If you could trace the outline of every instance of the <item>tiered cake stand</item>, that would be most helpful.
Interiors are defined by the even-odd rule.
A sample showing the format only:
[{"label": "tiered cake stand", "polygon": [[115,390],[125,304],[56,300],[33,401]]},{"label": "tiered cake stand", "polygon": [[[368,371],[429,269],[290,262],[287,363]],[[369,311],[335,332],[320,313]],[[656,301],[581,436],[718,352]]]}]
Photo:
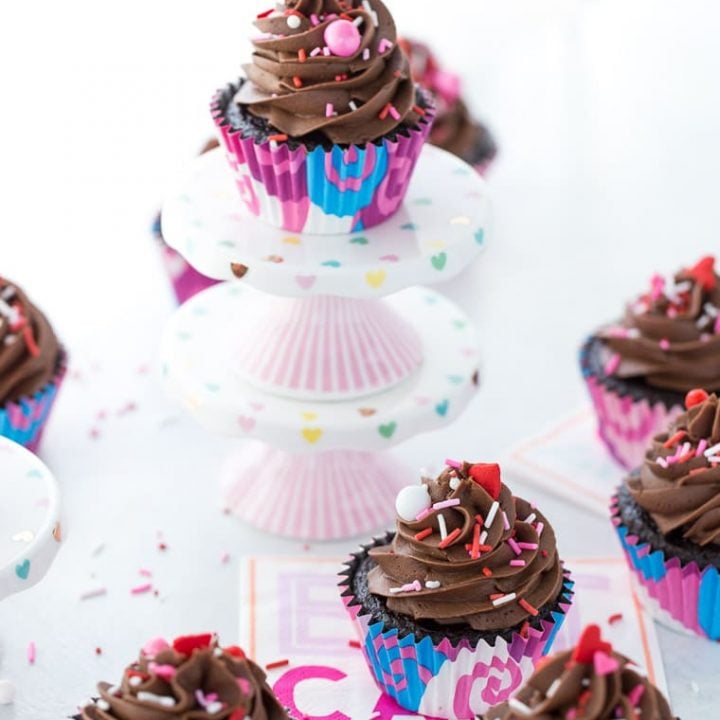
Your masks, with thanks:
[{"label": "tiered cake stand", "polygon": [[484,245],[489,211],[485,185],[470,167],[443,151],[428,146],[423,152],[403,208],[384,225],[350,235],[298,235],[263,224],[245,209],[222,151],[214,151],[196,160],[191,171],[163,207],[163,235],[202,274],[227,282],[201,293],[178,310],[166,329],[162,345],[163,374],[167,387],[208,430],[258,441],[244,446],[228,463],[224,478],[226,506],[245,521],[274,534],[307,539],[337,539],[366,533],[391,519],[396,491],[414,479],[386,450],[419,433],[439,427],[458,417],[478,387],[479,340],[469,318],[440,294],[417,286],[453,278],[475,258]]},{"label": "tiered cake stand", "polygon": [[51,473],[37,457],[23,447],[4,438],[0,438],[0,537],[0,600],[29,588],[41,580],[51,565],[62,541],[62,528],[60,523],[59,496],[57,485]]}]

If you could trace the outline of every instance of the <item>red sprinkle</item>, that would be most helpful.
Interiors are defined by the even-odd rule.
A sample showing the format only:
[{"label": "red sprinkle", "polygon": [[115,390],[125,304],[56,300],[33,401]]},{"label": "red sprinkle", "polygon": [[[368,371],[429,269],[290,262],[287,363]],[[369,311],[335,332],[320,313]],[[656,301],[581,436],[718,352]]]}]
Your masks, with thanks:
[{"label": "red sprinkle", "polygon": [[307,54],[305,50],[301,48],[298,52],[299,62],[303,63],[306,62],[307,58]]},{"label": "red sprinkle", "polygon": [[505,593],[496,593],[490,595],[489,598],[492,601],[496,600],[500,598],[505,597]]},{"label": "red sprinkle", "polygon": [[168,548],[167,544],[163,542],[162,542],[158,544],[158,549],[161,551],[166,551]]},{"label": "red sprinkle", "polygon": [[380,114],[379,117],[380,120],[385,120],[388,116],[391,108],[391,104],[389,102],[383,109]]},{"label": "red sprinkle", "polygon": [[361,645],[359,641],[355,640],[349,640],[348,643],[349,647],[357,649],[361,649]]},{"label": "red sprinkle", "polygon": [[288,140],[288,136],[285,134],[277,134],[268,137],[268,141],[271,142],[275,141],[276,142],[284,142]]},{"label": "red sprinkle", "polygon": [[294,76],[293,79],[293,83],[295,87],[299,89],[303,87],[303,83],[302,79],[298,76]]},{"label": "red sprinkle", "polygon": [[608,624],[613,625],[623,620],[623,614],[621,613],[615,613],[608,618]]},{"label": "red sprinkle", "polygon": [[416,541],[421,541],[433,534],[433,528],[427,528],[417,533],[414,537]]},{"label": "red sprinkle", "polygon": [[475,524],[473,531],[473,539],[471,552],[471,556],[473,560],[478,559],[480,551],[479,549],[480,545],[479,541],[480,531],[481,528],[479,524]]},{"label": "red sprinkle", "polygon": [[524,610],[534,617],[538,615],[539,611],[527,601],[523,597],[517,602]]},{"label": "red sprinkle", "polygon": [[668,449],[673,447],[683,440],[687,436],[687,432],[683,430],[680,430],[667,440],[663,445],[664,448]]},{"label": "red sprinkle", "polygon": [[423,108],[418,105],[414,105],[412,109],[417,114],[421,116],[425,116],[426,112]]},{"label": "red sprinkle", "polygon": [[95,650],[95,654],[99,656],[100,655],[102,655],[102,648],[100,647],[96,647]]},{"label": "red sprinkle", "polygon": [[487,567],[484,567],[482,570],[483,575],[486,577],[491,577],[493,574],[491,569]]},{"label": "red sprinkle", "polygon": [[287,659],[286,659],[266,664],[265,669],[269,671],[272,670],[288,666],[291,662]]},{"label": "red sprinkle", "polygon": [[484,524],[484,519],[482,515],[478,514],[475,517],[476,524],[477,523],[481,528]]},{"label": "red sprinkle", "polygon": [[272,8],[268,10],[261,13],[257,15],[257,19],[263,19],[268,17],[274,12],[274,8]]},{"label": "red sprinkle", "polygon": [[461,532],[460,528],[456,528],[437,546],[441,549],[445,549],[449,546],[460,536]]},{"label": "red sprinkle", "polygon": [[32,331],[31,327],[29,325],[25,325],[23,329],[23,336],[28,350],[33,357],[38,357],[40,354],[40,350],[35,341]]}]

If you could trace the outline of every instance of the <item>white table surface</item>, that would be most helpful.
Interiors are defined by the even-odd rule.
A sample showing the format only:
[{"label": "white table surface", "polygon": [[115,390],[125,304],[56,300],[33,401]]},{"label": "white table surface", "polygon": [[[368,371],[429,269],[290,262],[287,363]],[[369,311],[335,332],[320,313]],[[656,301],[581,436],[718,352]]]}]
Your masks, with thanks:
[{"label": "white table surface", "polygon": [[[206,108],[213,88],[236,75],[246,51],[246,17],[263,3],[208,0],[204,4],[159,0],[111,5],[82,0],[59,3],[42,0],[6,9],[0,33],[3,111],[0,115],[0,272],[25,284],[50,316],[70,349],[76,374],[62,395],[41,454],[61,482],[69,540],[42,585],[0,603],[0,678],[11,678],[19,686],[16,704],[0,708],[0,720],[58,720],[91,693],[97,679],[114,680],[148,636],[212,628],[230,639],[237,633],[237,558],[244,553],[297,552],[302,545],[259,536],[219,512],[215,476],[232,442],[207,435],[163,398],[152,375],[137,372],[153,362],[158,337],[174,306],[146,230],[156,201],[211,128]],[[585,401],[576,365],[576,349],[584,334],[619,311],[623,299],[642,287],[653,270],[670,271],[718,247],[717,169],[720,165],[720,88],[718,84],[720,8],[716,0],[448,0],[438,4],[393,0],[398,23],[409,34],[435,36],[437,49],[468,76],[468,95],[496,131],[503,152],[490,178],[497,221],[487,253],[474,268],[443,289],[477,318],[484,339],[485,385],[463,420],[451,428],[407,443],[398,452],[419,467],[456,455],[488,460],[501,457],[514,443]],[[690,687],[717,648],[661,630],[675,711],[685,720],[712,716],[701,710],[720,698],[720,690],[706,682]],[[618,552],[608,523],[544,496],[543,509],[554,521],[567,554],[605,554]],[[130,596],[140,568],[152,569],[160,595]],[[80,592],[106,585],[108,596],[80,602]],[[24,650],[31,640],[38,646],[37,664],[28,667]],[[339,553],[352,544],[312,547],[313,552]],[[156,550],[160,531],[169,550]]]}]

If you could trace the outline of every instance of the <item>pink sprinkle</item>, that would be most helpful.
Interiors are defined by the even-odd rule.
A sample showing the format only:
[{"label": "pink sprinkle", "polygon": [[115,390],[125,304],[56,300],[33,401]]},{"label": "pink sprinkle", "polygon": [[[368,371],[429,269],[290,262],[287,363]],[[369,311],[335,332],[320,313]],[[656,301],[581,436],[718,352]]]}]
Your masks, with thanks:
[{"label": "pink sprinkle", "polygon": [[696,457],[698,457],[702,456],[705,451],[708,447],[708,440],[704,439],[703,439],[699,442],[698,447],[696,453]]},{"label": "pink sprinkle", "polygon": [[396,108],[392,105],[391,104],[389,108],[388,109],[390,115],[397,121],[401,120],[403,118],[402,117]]},{"label": "pink sprinkle", "polygon": [[36,645],[34,641],[31,641],[27,648],[27,659],[30,665],[34,665],[36,660],[37,653],[36,649]]},{"label": "pink sprinkle", "polygon": [[518,545],[522,550],[537,550],[539,546],[535,543],[519,542]]},{"label": "pink sprinkle", "polygon": [[509,520],[505,511],[502,511],[503,523],[505,531],[510,529],[510,525]]},{"label": "pink sprinkle", "polygon": [[716,318],[714,326],[714,331],[716,334],[720,334],[720,313]]},{"label": "pink sprinkle", "polygon": [[427,508],[422,511],[416,516],[416,521],[421,521],[425,519],[430,515],[431,515],[433,511],[432,508]]},{"label": "pink sprinkle", "polygon": [[154,657],[161,652],[170,648],[170,646],[165,639],[158,637],[150,640],[143,646],[142,651],[145,656],[150,657]]},{"label": "pink sprinkle", "polygon": [[144,594],[152,590],[152,583],[145,583],[147,584],[140,585],[133,588],[130,591],[132,595],[137,595]]},{"label": "pink sprinkle", "polygon": [[230,553],[228,552],[224,552],[221,556],[221,562],[222,564],[226,564],[230,561],[231,557]]},{"label": "pink sprinkle", "polygon": [[668,462],[665,458],[661,457],[658,457],[656,461],[658,465],[659,465],[666,470],[669,466]]},{"label": "pink sprinkle", "polygon": [[322,51],[325,57],[332,55],[329,47],[325,46]]},{"label": "pink sprinkle", "polygon": [[137,572],[140,576],[149,578],[153,577],[153,575],[151,571],[147,569],[143,568],[142,568]]},{"label": "pink sprinkle", "polygon": [[334,105],[331,103],[327,103],[326,106],[326,117],[333,117],[335,113]]},{"label": "pink sprinkle", "polygon": [[623,338],[628,338],[628,332],[627,328],[621,327],[614,327],[609,330],[608,333],[610,337]]},{"label": "pink sprinkle", "polygon": [[322,49],[323,48],[317,47],[309,53],[311,57],[315,57],[323,53]]},{"label": "pink sprinkle", "polygon": [[671,319],[676,319],[678,315],[678,311],[675,307],[671,306],[668,310],[667,312],[667,316]]},{"label": "pink sprinkle", "polygon": [[387,50],[393,48],[393,43],[386,38],[380,40],[378,46],[378,50],[379,54],[383,54]]},{"label": "pink sprinkle", "polygon": [[567,711],[566,716],[566,720],[577,720],[577,710],[574,708],[572,708]]},{"label": "pink sprinkle", "polygon": [[312,25],[316,26],[320,24],[320,21],[317,15],[318,14],[313,13],[310,17],[310,22],[311,20]]},{"label": "pink sprinkle", "polygon": [[460,505],[460,498],[451,499],[433,504],[433,510],[437,511],[456,506]]},{"label": "pink sprinkle", "polygon": [[609,360],[605,368],[605,373],[607,376],[611,376],[615,374],[621,365],[622,359],[620,355],[616,353]]},{"label": "pink sprinkle", "polygon": [[522,551],[517,543],[513,538],[509,538],[507,541],[508,544],[516,555],[521,555]]},{"label": "pink sprinkle", "polygon": [[364,49],[362,57],[364,61],[368,61],[369,60],[371,55],[369,47]]},{"label": "pink sprinkle", "polygon": [[660,348],[664,351],[669,351],[671,347],[671,345],[668,339],[662,339],[659,344]]},{"label": "pink sprinkle", "polygon": [[641,683],[634,688],[628,695],[628,699],[633,707],[637,707],[644,694],[645,690],[645,686]]},{"label": "pink sprinkle", "polygon": [[150,672],[165,680],[169,680],[173,678],[176,674],[177,670],[174,666],[170,665],[160,665],[150,662],[148,668]]},{"label": "pink sprinkle", "polygon": [[523,560],[519,560],[515,559],[517,560],[511,560],[509,564],[510,566],[515,567],[524,567],[527,563]]},{"label": "pink sprinkle", "polygon": [[541,536],[542,533],[544,529],[544,523],[539,521],[535,527],[538,537]]},{"label": "pink sprinkle", "polygon": [[456,460],[448,459],[445,460],[445,465],[451,468],[456,469],[461,469],[462,467],[462,463]]}]

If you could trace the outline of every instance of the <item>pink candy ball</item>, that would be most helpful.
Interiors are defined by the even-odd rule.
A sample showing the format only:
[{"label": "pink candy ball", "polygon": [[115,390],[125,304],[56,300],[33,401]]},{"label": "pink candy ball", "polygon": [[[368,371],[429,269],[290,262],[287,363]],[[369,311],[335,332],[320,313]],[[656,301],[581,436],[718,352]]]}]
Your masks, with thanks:
[{"label": "pink candy ball", "polygon": [[362,39],[358,29],[351,21],[339,19],[329,24],[324,33],[324,39],[327,46],[333,55],[341,57],[350,57],[356,54],[360,47]]}]

